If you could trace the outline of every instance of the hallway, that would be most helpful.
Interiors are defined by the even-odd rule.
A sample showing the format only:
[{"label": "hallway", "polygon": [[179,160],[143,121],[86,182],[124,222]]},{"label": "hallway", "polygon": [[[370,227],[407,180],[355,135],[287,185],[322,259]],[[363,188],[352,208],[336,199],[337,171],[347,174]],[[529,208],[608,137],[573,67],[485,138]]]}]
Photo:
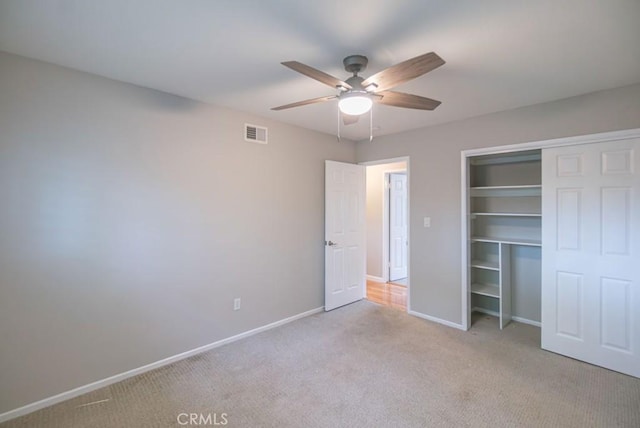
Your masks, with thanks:
[{"label": "hallway", "polygon": [[367,280],[367,289],[366,298],[371,301],[376,303],[394,308],[399,309],[405,312],[407,311],[407,286],[393,283],[381,283]]}]

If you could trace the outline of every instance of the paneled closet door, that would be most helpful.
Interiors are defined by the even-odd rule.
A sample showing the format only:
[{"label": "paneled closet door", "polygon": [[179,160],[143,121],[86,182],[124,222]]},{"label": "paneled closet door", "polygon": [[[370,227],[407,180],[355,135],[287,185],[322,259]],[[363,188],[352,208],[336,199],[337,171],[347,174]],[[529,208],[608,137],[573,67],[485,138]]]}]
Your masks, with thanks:
[{"label": "paneled closet door", "polygon": [[543,149],[542,161],[542,348],[640,378],[640,139],[627,140]]}]

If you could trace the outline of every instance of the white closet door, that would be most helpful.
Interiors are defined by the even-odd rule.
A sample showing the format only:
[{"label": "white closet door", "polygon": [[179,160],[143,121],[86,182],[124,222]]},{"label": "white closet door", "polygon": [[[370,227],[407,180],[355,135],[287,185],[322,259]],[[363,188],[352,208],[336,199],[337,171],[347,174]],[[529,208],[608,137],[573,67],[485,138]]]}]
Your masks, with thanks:
[{"label": "white closet door", "polygon": [[542,225],[542,348],[633,376],[640,377],[640,139],[544,149],[542,160]]}]

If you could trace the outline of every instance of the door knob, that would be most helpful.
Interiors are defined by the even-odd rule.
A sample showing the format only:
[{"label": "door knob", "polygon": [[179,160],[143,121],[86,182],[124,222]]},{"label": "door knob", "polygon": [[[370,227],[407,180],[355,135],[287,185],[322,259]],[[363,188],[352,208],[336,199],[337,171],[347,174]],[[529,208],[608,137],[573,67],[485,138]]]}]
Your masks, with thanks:
[{"label": "door knob", "polygon": [[338,244],[331,241],[325,241],[325,245],[332,246],[338,245]]}]

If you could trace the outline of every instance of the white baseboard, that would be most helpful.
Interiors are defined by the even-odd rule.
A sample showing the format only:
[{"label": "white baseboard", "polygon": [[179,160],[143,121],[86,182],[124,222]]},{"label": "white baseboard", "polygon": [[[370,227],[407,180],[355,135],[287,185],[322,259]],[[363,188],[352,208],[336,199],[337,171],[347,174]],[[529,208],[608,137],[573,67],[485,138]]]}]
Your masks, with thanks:
[{"label": "white baseboard", "polygon": [[78,396],[152,370],[184,359],[236,341],[274,328],[323,311],[325,307],[320,307],[253,329],[173,356],[103,379],[76,388],[0,414],[0,423],[10,420]]},{"label": "white baseboard", "polygon": [[[520,317],[516,316],[512,316],[511,319],[514,321],[534,326],[541,328],[541,322],[535,321]],[[472,308],[472,312],[478,312],[497,317],[499,317],[499,313],[493,311],[478,307]]]},{"label": "white baseboard", "polygon": [[514,316],[512,316],[512,320],[518,322],[525,324],[531,325],[536,327],[541,328],[541,322],[527,319],[525,318]]},{"label": "white baseboard", "polygon": [[466,331],[463,325],[455,323],[435,317],[411,310],[409,309],[408,314],[424,319],[430,321],[461,330]]},{"label": "white baseboard", "polygon": [[366,275],[366,279],[373,282],[382,283],[386,283],[386,281],[384,279],[384,278],[371,275]]}]

